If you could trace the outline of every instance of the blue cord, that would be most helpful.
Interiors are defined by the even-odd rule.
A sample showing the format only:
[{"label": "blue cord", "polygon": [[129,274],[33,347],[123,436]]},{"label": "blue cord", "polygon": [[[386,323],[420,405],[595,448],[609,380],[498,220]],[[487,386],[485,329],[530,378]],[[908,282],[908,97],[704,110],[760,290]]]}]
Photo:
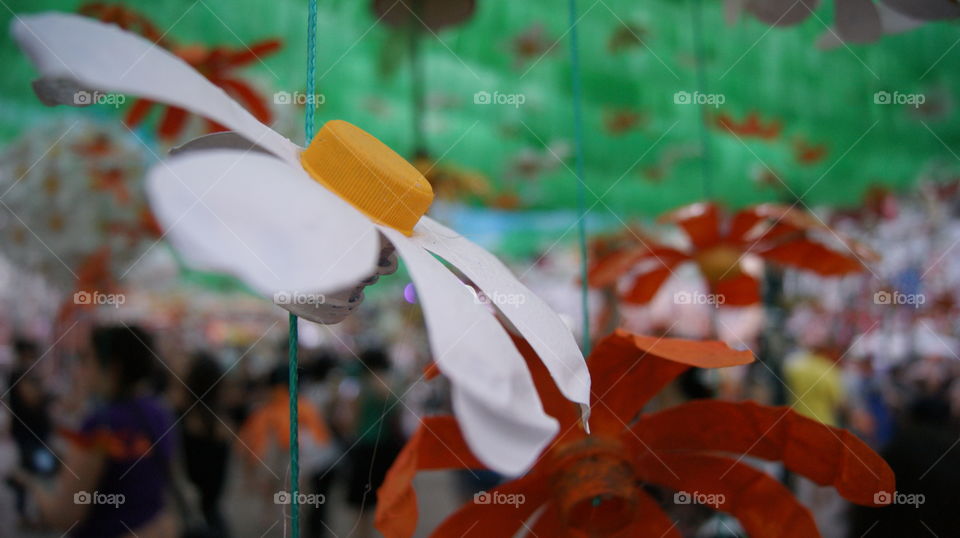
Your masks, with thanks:
[{"label": "blue cord", "polygon": [[[299,434],[298,403],[298,317],[290,312],[288,320],[289,325],[288,342],[290,440],[289,444],[291,476],[291,534],[293,538],[300,538],[299,483]],[[317,0],[309,0],[307,28],[307,62],[305,134],[305,145],[309,145],[314,136],[314,128],[316,72],[316,41],[318,4]]]},{"label": "blue cord", "polygon": [[580,258],[581,284],[581,307],[583,319],[583,332],[582,343],[584,355],[589,355],[591,346],[589,308],[588,301],[589,292],[587,279],[588,275],[588,254],[586,234],[586,186],[584,180],[584,143],[582,117],[582,92],[580,74],[576,0],[569,0],[570,48],[571,74],[574,122],[575,168],[578,181],[577,189],[578,227]]}]

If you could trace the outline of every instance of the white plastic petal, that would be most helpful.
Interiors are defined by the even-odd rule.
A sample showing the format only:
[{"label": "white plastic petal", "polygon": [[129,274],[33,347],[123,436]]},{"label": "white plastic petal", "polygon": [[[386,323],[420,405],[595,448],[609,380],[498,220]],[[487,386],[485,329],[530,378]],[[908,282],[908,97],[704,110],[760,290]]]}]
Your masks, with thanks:
[{"label": "white plastic petal", "polygon": [[527,469],[559,430],[557,421],[545,413],[523,358],[493,314],[484,308],[462,282],[436,259],[413,240],[392,228],[380,226],[380,230],[394,245],[412,277],[423,309],[434,359],[439,369],[451,380],[456,415],[467,442],[478,458],[495,471],[515,476]]},{"label": "white plastic petal", "polygon": [[327,292],[354,285],[375,271],[379,249],[379,236],[371,221],[347,203],[314,181],[301,169],[294,169],[275,157],[261,153],[224,150],[212,150],[186,153],[155,165],[147,176],[147,192],[151,206],[169,240],[192,267],[233,274],[263,294]]},{"label": "white plastic petal", "polygon": [[533,348],[552,376],[561,392],[570,400],[586,405],[590,404],[590,376],[583,356],[570,330],[556,313],[541,299],[520,282],[501,261],[481,247],[471,242],[456,232],[427,217],[423,217],[415,228],[414,241],[427,250],[439,256],[461,271],[484,292],[485,300],[494,305],[517,329]]},{"label": "white plastic petal", "polygon": [[296,145],[260,122],[225,93],[202,76],[186,63],[161,47],[116,26],[75,15],[53,12],[14,18],[11,29],[12,36],[44,77],[53,81],[74,81],[78,88],[130,94],[179,107],[217,122],[249,139],[290,163],[296,163],[298,149]]}]

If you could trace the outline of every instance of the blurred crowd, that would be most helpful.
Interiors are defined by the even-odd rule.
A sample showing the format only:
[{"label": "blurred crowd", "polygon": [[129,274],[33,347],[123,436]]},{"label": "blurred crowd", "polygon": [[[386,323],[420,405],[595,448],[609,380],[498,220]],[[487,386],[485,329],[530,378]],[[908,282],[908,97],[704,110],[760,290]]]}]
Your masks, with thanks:
[{"label": "blurred crowd", "polygon": [[[11,357],[5,364],[0,423],[0,511],[4,536],[58,536],[65,531],[71,536],[205,537],[289,535],[292,488],[290,481],[289,374],[286,341],[275,345],[268,367],[256,373],[245,365],[243,353],[228,349],[196,351],[176,362],[160,357],[152,334],[135,325],[93,327],[65,363],[68,372],[51,373],[43,364],[55,351],[46,345],[18,336],[9,346]],[[405,441],[409,408],[402,400],[412,380],[399,379],[384,348],[371,347],[346,360],[328,349],[301,349],[299,377],[299,492],[302,536],[335,536],[328,515],[331,504],[350,514],[353,536],[370,536],[377,489]],[[227,488],[240,489],[240,507],[225,510]],[[67,379],[62,386],[52,380],[56,378]]]}]

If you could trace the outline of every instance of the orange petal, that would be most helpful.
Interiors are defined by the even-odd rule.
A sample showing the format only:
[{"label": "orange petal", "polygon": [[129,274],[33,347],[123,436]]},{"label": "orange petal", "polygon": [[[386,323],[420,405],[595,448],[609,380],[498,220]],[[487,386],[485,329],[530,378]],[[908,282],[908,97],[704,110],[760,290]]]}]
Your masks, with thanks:
[{"label": "orange petal", "polygon": [[588,273],[588,282],[591,287],[600,288],[616,284],[617,280],[627,272],[641,259],[649,254],[648,250],[642,246],[633,248],[621,249],[602,256],[593,263]]},{"label": "orange petal", "polygon": [[719,298],[722,297],[722,306],[746,306],[755,304],[760,301],[760,284],[755,278],[745,273],[743,273],[715,282],[709,282],[710,289],[713,294]]},{"label": "orange petal", "polygon": [[732,218],[730,228],[728,235],[728,239],[732,241],[742,241],[745,237],[763,217],[752,207],[737,212]]},{"label": "orange petal", "polygon": [[587,360],[591,372],[593,397],[591,426],[598,432],[617,433],[623,430],[650,399],[669,383],[691,366],[707,368],[715,368],[746,364],[754,360],[750,351],[735,351],[722,342],[711,341],[701,342],[681,339],[640,336],[619,329],[599,342]]},{"label": "orange petal", "polygon": [[244,50],[231,53],[228,60],[231,66],[239,66],[251,63],[255,60],[261,61],[265,57],[273,54],[282,48],[283,42],[278,39],[269,39],[252,44]]},{"label": "orange petal", "polygon": [[623,297],[624,301],[634,304],[646,304],[650,302],[665,282],[673,273],[672,268],[668,267],[661,267],[637,276],[631,288]]},{"label": "orange petal", "polygon": [[162,139],[169,140],[178,136],[182,131],[186,123],[188,116],[188,112],[184,109],[171,106],[166,108],[160,124],[158,128],[158,136]]},{"label": "orange petal", "polygon": [[423,417],[420,426],[404,447],[387,474],[384,482],[378,490],[375,518],[375,527],[388,538],[406,538],[413,535],[418,517],[416,495],[412,485],[413,479],[418,470],[459,469],[483,469],[484,467],[469,450],[453,417],[448,416]]},{"label": "orange petal", "polygon": [[128,127],[133,128],[140,124],[152,107],[153,102],[145,99],[137,99],[129,109],[127,110],[124,122]]},{"label": "orange petal", "polygon": [[548,478],[535,472],[518,479],[508,482],[477,496],[443,521],[431,534],[431,538],[506,537],[513,536],[525,523],[538,507],[542,505],[549,495]]},{"label": "orange petal", "polygon": [[765,473],[733,459],[707,455],[663,453],[648,453],[638,459],[638,473],[643,480],[666,486],[676,491],[674,502],[692,501],[735,516],[750,536],[764,537],[775,536],[783,538],[807,538],[820,536],[811,513],[794,498],[791,492],[776,479]]},{"label": "orange petal", "polygon": [[864,271],[865,267],[852,252],[845,254],[808,239],[800,239],[767,249],[759,254],[765,259],[787,266],[808,270],[821,275],[832,276]]},{"label": "orange petal", "polygon": [[[272,121],[272,113],[262,97],[245,82],[238,79],[229,79],[223,78],[215,81],[218,85],[243,104],[248,111],[262,123],[269,125]],[[314,106],[312,102],[306,106]]]},{"label": "orange petal", "polygon": [[715,204],[707,202],[700,202],[679,208],[661,216],[658,220],[662,222],[672,222],[684,229],[695,248],[699,249],[716,243],[721,239],[720,232],[720,217],[719,210]]},{"label": "orange petal", "polygon": [[[857,504],[874,505],[874,495],[879,492],[892,492],[896,488],[893,472],[884,460],[857,437],[844,430],[830,427],[802,416],[786,407],[768,407],[749,402],[736,403],[703,400],[691,402],[644,417],[631,429],[646,445],[656,450],[703,450],[739,453],[770,460],[781,460],[789,470],[809,478],[820,485],[832,485],[845,498]],[[632,435],[624,435],[623,439],[629,443]]]},{"label": "orange petal", "polygon": [[[578,406],[563,396],[546,367],[526,340],[515,335],[511,334],[514,344],[525,360],[532,377],[543,407],[547,414],[557,419],[562,433],[571,430],[573,425],[579,421],[580,415]],[[575,431],[582,431],[579,427]]]},{"label": "orange petal", "polygon": [[682,538],[675,522],[670,519],[660,506],[658,502],[638,486],[638,504],[636,512],[637,516],[633,524],[615,535],[618,538],[650,537],[667,538]]}]

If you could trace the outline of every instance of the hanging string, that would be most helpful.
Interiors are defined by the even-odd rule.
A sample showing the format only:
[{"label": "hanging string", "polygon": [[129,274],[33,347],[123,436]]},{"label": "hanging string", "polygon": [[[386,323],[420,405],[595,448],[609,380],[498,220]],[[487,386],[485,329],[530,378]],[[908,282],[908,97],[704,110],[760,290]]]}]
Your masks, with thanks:
[{"label": "hanging string", "polygon": [[[708,90],[705,66],[706,58],[703,38],[702,5],[702,0],[691,0],[691,24],[693,36],[694,55],[695,59],[696,89],[700,95],[705,95]],[[707,109],[705,105],[695,105],[699,108],[700,116],[699,132],[701,156],[701,175],[703,194],[704,199],[709,200],[712,195],[712,168],[710,164],[710,151]]]},{"label": "hanging string", "polygon": [[[300,538],[299,481],[299,435],[298,402],[299,398],[298,365],[298,317],[291,312],[288,317],[289,328],[288,337],[288,367],[289,401],[290,439],[289,443],[291,496],[291,537]],[[305,145],[309,145],[314,135],[316,60],[317,0],[309,0],[307,28],[307,68],[306,91],[307,96],[305,122]]]},{"label": "hanging string", "polygon": [[586,234],[586,186],[584,180],[584,163],[582,113],[582,92],[580,74],[576,0],[569,0],[568,7],[570,30],[570,46],[571,76],[574,122],[575,167],[577,179],[578,237],[580,256],[582,329],[583,334],[582,343],[584,355],[588,355],[591,348],[590,323],[588,299],[588,254]]}]

